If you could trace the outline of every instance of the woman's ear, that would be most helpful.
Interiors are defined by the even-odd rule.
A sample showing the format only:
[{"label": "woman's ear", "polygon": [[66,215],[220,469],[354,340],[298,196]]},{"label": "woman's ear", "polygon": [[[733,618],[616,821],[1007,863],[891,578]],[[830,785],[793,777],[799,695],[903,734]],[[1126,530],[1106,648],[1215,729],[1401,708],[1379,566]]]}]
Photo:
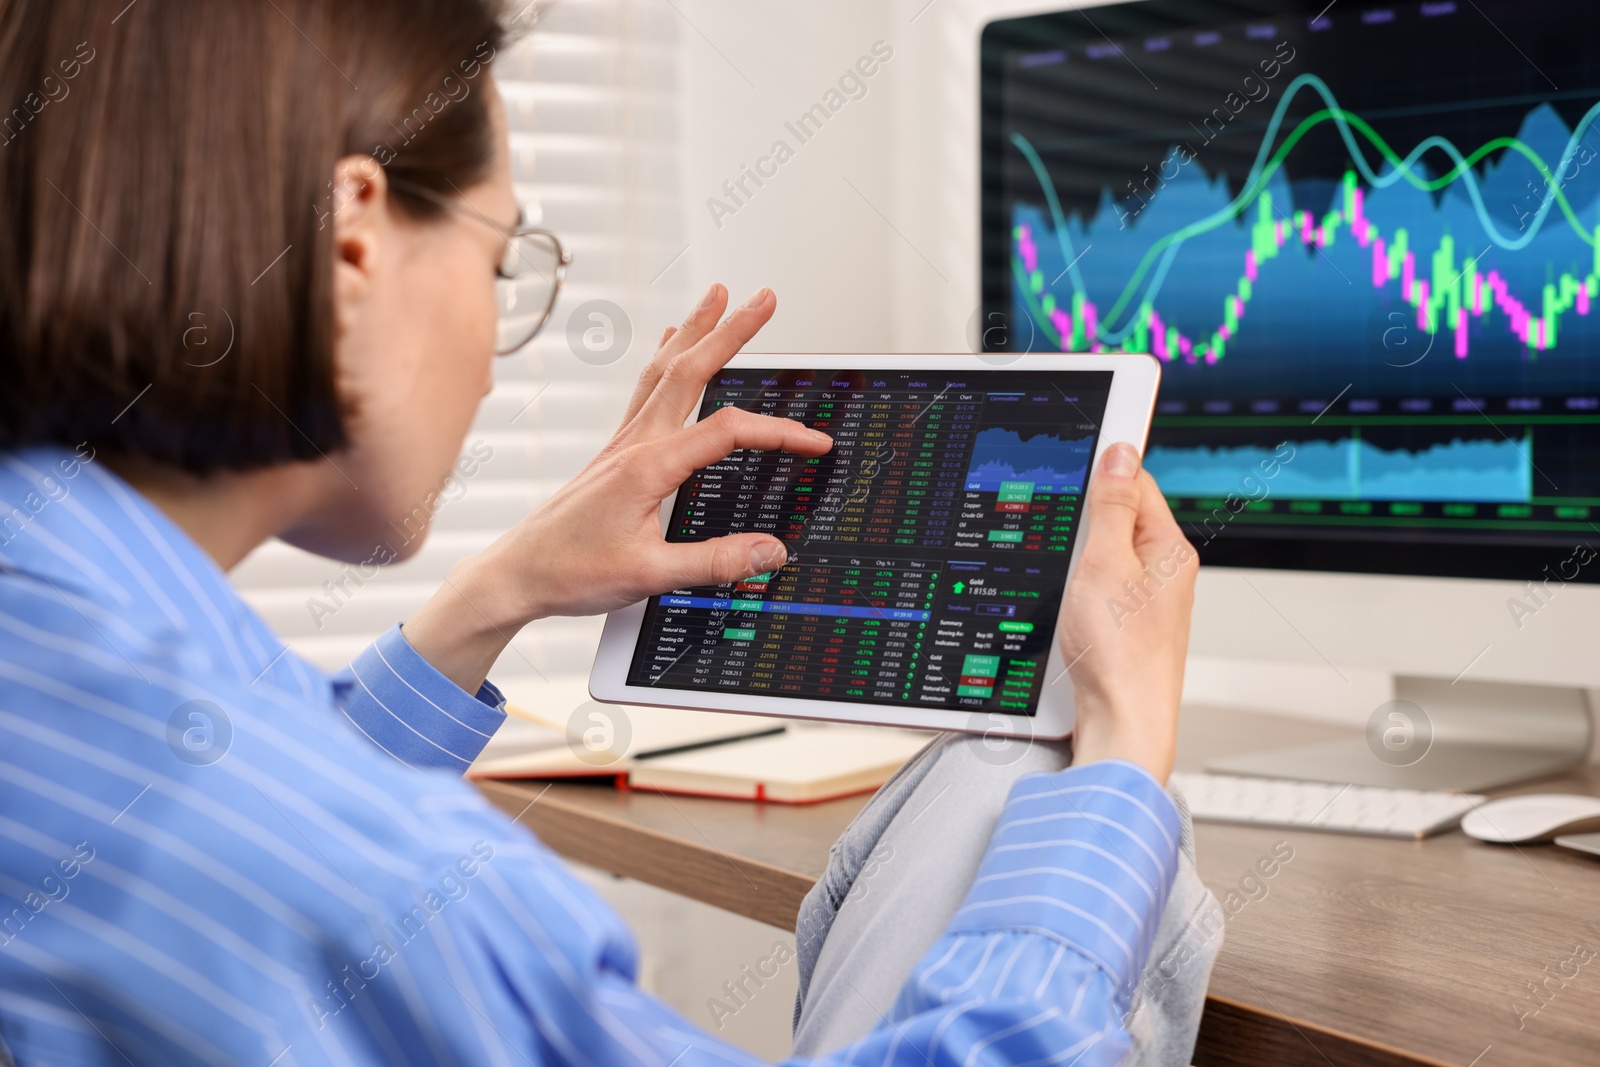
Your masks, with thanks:
[{"label": "woman's ear", "polygon": [[344,336],[354,327],[375,284],[386,242],[391,239],[392,223],[386,172],[372,156],[346,156],[336,163],[328,194],[330,202],[318,207],[325,224],[333,228],[333,284],[335,336]]}]

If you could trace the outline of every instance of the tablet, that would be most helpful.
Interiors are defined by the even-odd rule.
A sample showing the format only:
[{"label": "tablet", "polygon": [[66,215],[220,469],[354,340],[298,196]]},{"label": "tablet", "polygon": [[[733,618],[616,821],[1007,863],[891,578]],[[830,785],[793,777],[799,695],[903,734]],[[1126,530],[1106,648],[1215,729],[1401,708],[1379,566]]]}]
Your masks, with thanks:
[{"label": "tablet", "polygon": [[674,590],[609,614],[589,682],[591,695],[599,701],[1041,738],[1065,738],[1073,726],[1072,687],[1056,637],[1057,616],[1079,547],[1086,489],[1100,453],[1119,441],[1143,451],[1161,375],[1157,360],[1143,355],[1027,355],[997,366],[993,355],[751,355],[738,356],[712,378],[702,396],[698,419],[726,405],[798,420],[833,435],[833,450],[815,459],[773,451],[742,451],[693,474],[663,511],[668,541],[696,541],[736,532],[769,532],[785,542],[790,556],[782,568],[735,583]]}]

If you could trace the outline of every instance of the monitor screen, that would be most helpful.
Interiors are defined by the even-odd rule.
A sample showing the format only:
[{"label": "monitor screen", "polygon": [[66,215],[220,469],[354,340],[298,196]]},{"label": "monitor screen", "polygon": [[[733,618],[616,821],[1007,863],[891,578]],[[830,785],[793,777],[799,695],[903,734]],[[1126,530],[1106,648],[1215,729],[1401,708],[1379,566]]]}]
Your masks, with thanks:
[{"label": "monitor screen", "polygon": [[723,370],[705,391],[700,418],[727,404],[804,423],[833,435],[833,449],[815,459],[774,451],[742,451],[695,473],[679,491],[666,535],[669,541],[696,541],[736,532],[769,532],[787,543],[789,559],[779,571],[720,586],[678,589],[649,599],[627,679],[633,685],[1015,715],[1036,715],[1085,493],[1112,382],[1111,371],[947,372]]},{"label": "monitor screen", "polygon": [[1147,462],[1206,562],[1259,567],[1538,580],[1598,580],[1580,544],[1600,541],[1600,38],[1587,30],[1594,8],[1580,0],[1433,0],[1372,4],[1152,0],[991,22],[981,41],[984,345],[990,352],[1135,351],[1156,354],[1164,375]]}]

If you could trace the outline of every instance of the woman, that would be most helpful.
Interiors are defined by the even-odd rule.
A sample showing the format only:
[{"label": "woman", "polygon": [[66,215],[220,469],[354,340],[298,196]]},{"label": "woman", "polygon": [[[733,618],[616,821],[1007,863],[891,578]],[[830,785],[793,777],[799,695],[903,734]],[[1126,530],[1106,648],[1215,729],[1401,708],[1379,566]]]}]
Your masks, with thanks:
[{"label": "woman", "polygon": [[[656,508],[690,472],[741,447],[823,454],[830,440],[799,424],[732,410],[683,429],[701,387],[775,312],[766,289],[732,310],[715,284],[647,365],[617,436],[577,479],[484,552],[460,561],[437,596],[332,679],[291,654],[227,585],[226,571],[271,536],[342,561],[367,561],[447,475],[490,378],[497,337],[496,273],[557,246],[518,227],[503,113],[488,70],[504,38],[493,0],[8,0],[0,5],[0,101],[20,101],[3,126],[0,330],[0,1048],[16,1063],[678,1063],[748,1060],[633,987],[635,949],[622,924],[525,831],[494,811],[458,776],[504,716],[487,672],[511,635],[537,617],[599,613],[673,587],[737,579],[784,564],[783,543],[757,533],[668,546]],[[1074,768],[1018,780],[948,929],[903,964],[889,1016],[831,1060],[1115,1063],[1131,1045],[1127,1013],[1178,866],[1181,817],[1167,795],[1194,561],[1138,614],[1115,623],[1104,603],[1184,540],[1132,450],[1114,450],[1098,475],[1085,551],[1060,628],[1080,702]],[[191,332],[227,321],[233,344],[219,357]],[[549,310],[509,324],[523,343]]]}]

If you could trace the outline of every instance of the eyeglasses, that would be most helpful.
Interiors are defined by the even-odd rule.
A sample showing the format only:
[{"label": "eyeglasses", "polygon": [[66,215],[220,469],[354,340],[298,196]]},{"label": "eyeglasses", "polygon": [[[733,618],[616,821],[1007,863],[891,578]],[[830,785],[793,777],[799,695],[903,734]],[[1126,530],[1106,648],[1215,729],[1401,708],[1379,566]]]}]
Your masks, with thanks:
[{"label": "eyeglasses", "polygon": [[498,355],[510,355],[527,345],[549,321],[572,258],[571,252],[553,232],[530,226],[507,227],[489,218],[475,208],[408,181],[390,178],[390,185],[398,191],[426,200],[451,212],[487,225],[506,239],[506,250],[497,268],[496,289],[498,308]]}]

